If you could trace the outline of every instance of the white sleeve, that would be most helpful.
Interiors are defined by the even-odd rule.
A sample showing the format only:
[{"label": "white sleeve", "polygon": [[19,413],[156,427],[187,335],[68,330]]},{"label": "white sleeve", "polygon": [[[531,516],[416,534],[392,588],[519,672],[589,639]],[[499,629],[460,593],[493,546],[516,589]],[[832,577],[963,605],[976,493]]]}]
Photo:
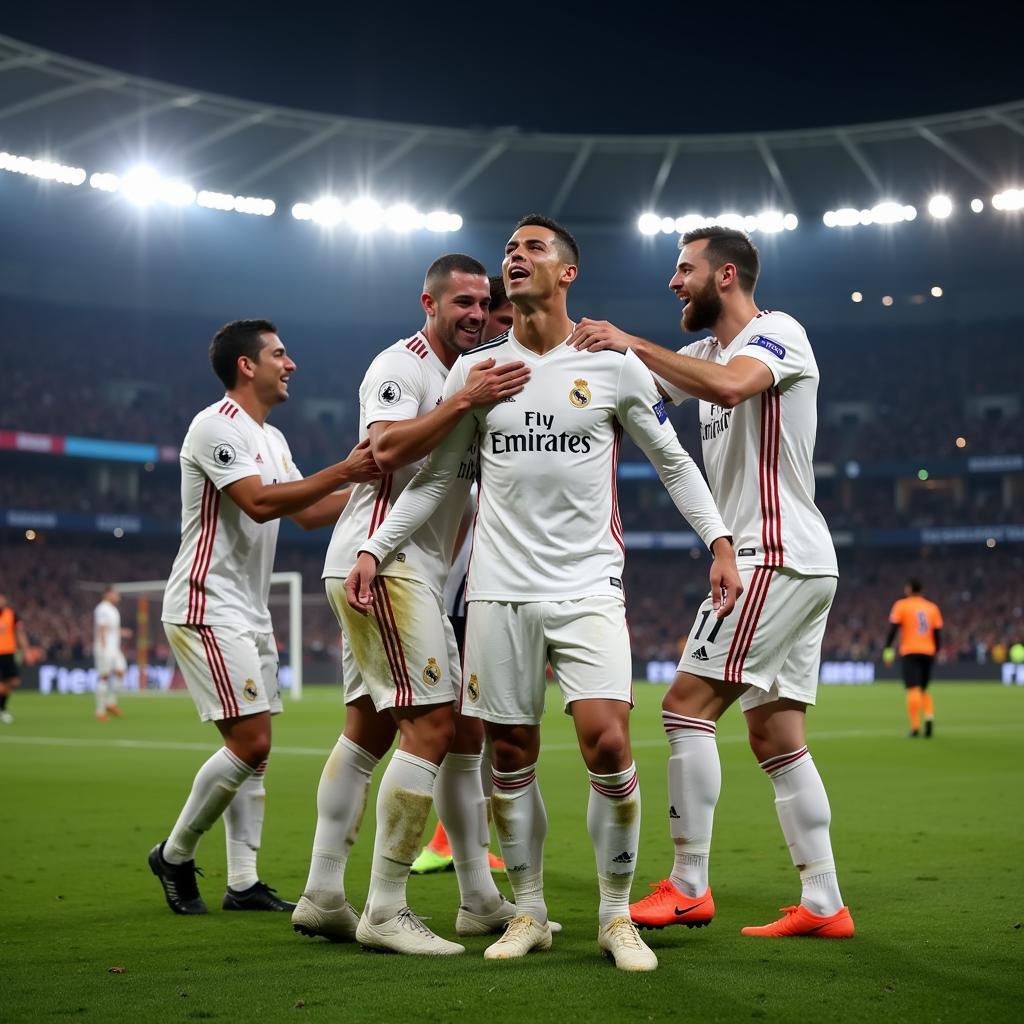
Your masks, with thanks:
[{"label": "white sleeve", "polygon": [[[380,563],[386,558],[428,520],[444,499],[457,475],[461,463],[477,429],[475,415],[471,412],[465,415],[448,435],[431,453],[419,471],[406,487],[370,540],[359,549],[373,555]],[[442,399],[448,399],[465,384],[465,366],[460,358],[451,370],[445,383]]]},{"label": "white sleeve", "polygon": [[[693,397],[674,384],[653,371],[650,371],[659,387],[673,405],[678,405]],[[702,358],[706,344],[706,340],[693,343],[678,349],[676,353],[694,358]]]},{"label": "white sleeve", "polygon": [[706,482],[691,458],[680,444],[673,427],[668,421],[663,399],[658,395],[650,373],[632,352],[628,352],[618,382],[617,415],[625,430],[649,458],[677,508],[689,524],[708,547],[719,537],[730,536],[730,532],[725,526]]},{"label": "white sleeve", "polygon": [[770,315],[760,325],[756,320],[745,343],[737,350],[736,355],[754,358],[766,365],[772,373],[775,386],[780,385],[783,381],[803,375],[807,366],[809,345],[800,332],[773,321]]},{"label": "white sleeve", "polygon": [[380,354],[372,363],[364,377],[361,390],[364,396],[366,427],[377,421],[393,421],[413,419],[418,416],[423,394],[424,378],[420,357],[407,350],[391,348]]},{"label": "white sleeve", "polygon": [[220,490],[243,478],[261,475],[255,459],[256,453],[251,448],[251,442],[239,426],[226,416],[208,416],[193,427],[190,436],[191,459],[205,476]]}]

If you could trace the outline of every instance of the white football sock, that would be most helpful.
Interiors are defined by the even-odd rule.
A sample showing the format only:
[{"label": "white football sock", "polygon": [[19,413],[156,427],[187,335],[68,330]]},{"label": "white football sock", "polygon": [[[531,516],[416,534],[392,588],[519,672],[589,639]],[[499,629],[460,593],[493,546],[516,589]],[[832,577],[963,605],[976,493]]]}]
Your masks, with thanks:
[{"label": "white football sock", "polygon": [[108,683],[104,680],[98,680],[96,685],[95,694],[95,702],[96,712],[99,714],[105,711],[107,705]]},{"label": "white football sock", "polygon": [[778,817],[795,866],[799,869],[802,885],[801,903],[815,914],[828,916],[837,912],[843,905],[837,879],[829,833],[830,807],[823,783],[806,746],[798,750],[768,759],[760,764],[770,778],[775,790],[775,803]]},{"label": "white football sock", "polygon": [[407,903],[407,883],[412,863],[419,852],[424,830],[431,807],[438,767],[430,762],[399,749],[394,752],[381,780],[376,807],[376,827],[370,886],[364,912],[372,923],[380,924],[394,917]]},{"label": "white football sock", "polygon": [[438,815],[448,836],[459,886],[461,906],[474,913],[483,914],[494,910],[502,900],[488,866],[489,831],[486,801],[482,790],[480,774],[481,755],[448,753],[441,764],[434,790],[434,800]]},{"label": "white football sock", "polygon": [[248,889],[258,881],[257,857],[261,842],[266,797],[264,778],[267,762],[265,759],[241,785],[236,795],[224,812],[224,818],[227,855],[227,886],[236,891]]},{"label": "white football sock", "polygon": [[106,706],[117,706],[118,702],[118,695],[122,687],[123,681],[123,677],[113,672],[110,677],[109,688],[106,701]]},{"label": "white football sock", "polygon": [[668,766],[669,809],[670,829],[674,846],[674,860],[670,881],[681,892],[694,898],[703,896],[708,887],[709,860],[714,814],[721,790],[721,765],[716,740],[716,722],[674,714],[666,711],[662,716],[671,751]]},{"label": "white football sock", "polygon": [[536,763],[518,771],[502,772],[492,768],[493,790],[491,805],[496,829],[518,912],[531,915],[542,924],[548,921],[548,913],[543,892],[543,847],[547,832],[547,816],[536,779]]},{"label": "white football sock", "polygon": [[344,900],[344,875],[349,853],[356,840],[366,807],[372,774],[380,760],[343,735],[338,740],[323,769],[317,793],[317,823],[313,843],[310,870],[303,894],[325,893]]},{"label": "white football sock", "polygon": [[164,859],[170,863],[183,863],[192,859],[201,836],[215,823],[235,796],[242,783],[253,774],[253,769],[225,747],[221,748],[204,763],[196,774],[190,794],[164,846]]},{"label": "white football sock", "polygon": [[599,923],[603,927],[619,916],[629,916],[629,897],[636,861],[640,828],[641,804],[636,767],[634,762],[625,771],[604,776],[588,771],[591,787],[588,804],[587,823],[595,853],[600,891]]}]

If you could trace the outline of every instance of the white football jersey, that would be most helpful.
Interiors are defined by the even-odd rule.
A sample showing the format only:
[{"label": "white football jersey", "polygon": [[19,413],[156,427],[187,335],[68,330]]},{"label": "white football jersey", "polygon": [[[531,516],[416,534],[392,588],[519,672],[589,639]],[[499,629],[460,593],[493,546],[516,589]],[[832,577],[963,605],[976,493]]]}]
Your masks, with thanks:
[{"label": "white football jersey", "polygon": [[[737,356],[752,357],[764,363],[772,372],[775,386],[729,410],[701,399],[699,415],[704,461],[711,488],[726,523],[732,528],[739,566],[785,567],[806,575],[838,575],[836,554],[827,525],[814,500],[813,450],[816,436],[819,371],[804,329],[796,320],[782,312],[763,311],[753,318],[724,350],[712,336],[682,348],[679,353],[724,365]],[[660,387],[677,403],[690,396],[659,376]]]},{"label": "white football jersey", "polygon": [[479,456],[479,503],[466,599],[509,602],[568,600],[598,594],[622,596],[624,549],[616,486],[617,459],[623,428],[643,448],[656,467],[674,499],[707,544],[727,533],[702,476],[679,444],[651,375],[634,354],[580,352],[563,344],[540,356],[519,344],[511,332],[462,356],[449,374],[444,396],[458,392],[474,364],[492,357],[499,363],[522,360],[531,368],[532,378],[521,393],[488,407],[473,409],[435,450],[376,534],[360,547],[382,560],[431,514],[456,479],[465,447],[477,440]]},{"label": "white football jersey", "polygon": [[[420,331],[411,338],[400,340],[378,355],[367,370],[359,389],[360,415],[359,424],[360,440],[367,438],[369,426],[374,422],[407,420],[426,415],[441,402],[448,371]],[[425,584],[441,595],[447,579],[461,516],[475,472],[475,454],[471,444],[464,444],[456,476],[437,512],[379,567],[381,575],[409,577]],[[355,564],[357,553],[383,520],[425,460],[421,460],[384,476],[381,480],[357,485],[333,532],[326,557],[323,578],[345,578]]]},{"label": "white football jersey", "polygon": [[103,600],[94,608],[94,636],[93,645],[94,653],[112,655],[119,653],[121,649],[121,618],[119,610],[116,605],[109,601]]},{"label": "white football jersey", "polygon": [[302,479],[283,434],[270,424],[259,425],[238,405],[226,397],[201,411],[192,421],[180,451],[182,509],[181,544],[169,578],[163,602],[162,621],[176,624],[235,625],[259,633],[273,632],[268,600],[280,520],[260,524],[254,521],[223,492],[224,488],[245,477],[259,476],[265,485]]}]

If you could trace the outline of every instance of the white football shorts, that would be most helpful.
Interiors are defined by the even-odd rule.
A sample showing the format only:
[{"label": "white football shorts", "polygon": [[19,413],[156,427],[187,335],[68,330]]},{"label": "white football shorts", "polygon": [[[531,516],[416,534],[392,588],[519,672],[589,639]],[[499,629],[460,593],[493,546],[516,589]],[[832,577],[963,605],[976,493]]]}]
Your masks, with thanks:
[{"label": "white football shorts", "polygon": [[278,653],[273,633],[258,633],[229,625],[206,626],[164,623],[164,630],[202,721],[215,721],[246,716],[268,711],[275,715],[283,710],[278,679]]},{"label": "white football shorts", "polygon": [[120,650],[114,651],[94,651],[94,661],[97,674],[103,680],[112,674],[124,676],[127,667],[124,655]]},{"label": "white football shorts", "polygon": [[589,699],[612,699],[632,704],[632,663],[623,601],[611,596],[597,595],[566,601],[514,602],[471,601],[467,606],[466,644],[460,712],[464,715],[504,724],[539,724],[544,712],[546,692],[546,665],[550,662],[567,714],[573,701]]},{"label": "white football shorts", "polygon": [[342,667],[346,704],[368,694],[377,710],[449,703],[456,700],[460,677],[460,661],[456,638],[440,597],[427,585],[406,577],[377,576],[372,586],[374,605],[366,616],[356,612],[347,602],[344,579],[328,578],[325,582],[328,599],[342,629],[343,637]]},{"label": "white football shorts", "polygon": [[733,612],[724,619],[716,621],[710,594],[701,605],[679,663],[679,671],[748,687],[739,700],[744,711],[786,697],[812,706],[816,699],[822,642],[829,613],[837,586],[835,576],[803,576],[784,569],[741,568],[744,590]]}]

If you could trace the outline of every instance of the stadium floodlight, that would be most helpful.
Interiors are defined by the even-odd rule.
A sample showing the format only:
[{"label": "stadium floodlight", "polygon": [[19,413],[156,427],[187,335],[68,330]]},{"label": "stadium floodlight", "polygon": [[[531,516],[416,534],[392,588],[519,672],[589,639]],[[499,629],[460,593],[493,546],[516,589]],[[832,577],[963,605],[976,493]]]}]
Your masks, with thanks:
[{"label": "stadium floodlight", "polygon": [[876,204],[870,211],[872,224],[892,224],[915,219],[918,214],[915,207],[888,200]]},{"label": "stadium floodlight", "polygon": [[196,197],[196,203],[201,207],[227,212],[235,212],[263,216],[272,216],[276,209],[276,202],[267,198],[239,196],[207,190],[201,190]]},{"label": "stadium floodlight", "polygon": [[882,304],[886,307],[890,307],[894,304],[894,300],[892,296],[888,295],[884,295],[881,300]]},{"label": "stadium floodlight", "polygon": [[425,224],[425,216],[407,203],[395,203],[385,211],[384,222],[390,230],[400,233],[404,233],[423,228]]},{"label": "stadium floodlight", "polygon": [[362,233],[371,233],[380,228],[384,220],[384,212],[377,201],[369,197],[364,196],[356,199],[348,205],[345,211],[345,220],[356,231]]},{"label": "stadium floodlight", "polygon": [[661,218],[656,214],[649,212],[645,212],[639,217],[637,223],[638,230],[643,234],[649,236],[656,235],[660,230]]},{"label": "stadium floodlight", "polygon": [[979,198],[973,198],[970,205],[972,211],[977,214],[982,212],[984,209],[984,201]]},{"label": "stadium floodlight", "polygon": [[127,172],[120,181],[120,193],[130,202],[138,206],[145,207],[159,201],[170,205],[182,207],[192,205],[196,199],[196,190],[187,183],[176,179],[164,178],[149,166],[140,165]]},{"label": "stadium floodlight", "polygon": [[931,287],[930,292],[931,296],[935,298],[939,298],[943,296],[944,292],[941,286],[936,285]]},{"label": "stadium floodlight", "polygon": [[717,217],[712,218],[711,223],[737,230],[745,230],[746,228],[744,217],[738,213],[729,211],[720,213]]},{"label": "stadium floodlight", "polygon": [[312,220],[312,204],[301,202],[293,205],[291,211],[294,218],[300,220]]},{"label": "stadium floodlight", "polygon": [[676,218],[675,225],[676,231],[680,234],[684,234],[690,231],[698,229],[705,226],[707,222],[705,218],[699,214],[690,213]]},{"label": "stadium floodlight", "polygon": [[0,155],[0,170],[5,170],[9,172],[74,186],[80,186],[86,179],[87,175],[85,169],[47,160],[35,159],[2,151]]},{"label": "stadium floodlight", "polygon": [[863,294],[859,291],[855,291],[851,293],[851,301],[855,303],[859,303],[863,301]]},{"label": "stadium floodlight", "polygon": [[953,208],[953,204],[951,199],[948,195],[942,194],[936,194],[929,199],[927,207],[929,213],[933,218],[940,219],[946,219],[951,215]]},{"label": "stadium floodlight", "polygon": [[668,235],[675,233],[675,218],[666,216],[661,218],[659,226],[661,233]]},{"label": "stadium floodlight", "polygon": [[783,226],[785,230],[792,231],[796,229],[799,223],[798,218],[794,213],[788,213],[783,216]]},{"label": "stadium floodlight", "polygon": [[457,215],[441,210],[435,210],[427,214],[425,218],[425,226],[426,230],[437,233],[446,233],[459,230],[462,226],[462,218]]},{"label": "stadium floodlight", "polygon": [[861,211],[848,207],[835,210],[829,210],[824,214],[823,219],[824,225],[831,228],[840,227],[850,227],[855,226],[861,223]]},{"label": "stadium floodlight", "polygon": [[1024,209],[1024,189],[1011,188],[995,194],[992,198],[992,204],[995,209],[1006,212]]},{"label": "stadium floodlight", "polygon": [[323,227],[333,227],[341,221],[345,214],[345,206],[334,196],[325,196],[318,199],[311,205],[310,216],[313,221]]},{"label": "stadium floodlight", "polygon": [[89,180],[90,187],[104,192],[113,193],[119,191],[120,187],[120,178],[115,174],[107,172],[97,172],[90,175]]}]

